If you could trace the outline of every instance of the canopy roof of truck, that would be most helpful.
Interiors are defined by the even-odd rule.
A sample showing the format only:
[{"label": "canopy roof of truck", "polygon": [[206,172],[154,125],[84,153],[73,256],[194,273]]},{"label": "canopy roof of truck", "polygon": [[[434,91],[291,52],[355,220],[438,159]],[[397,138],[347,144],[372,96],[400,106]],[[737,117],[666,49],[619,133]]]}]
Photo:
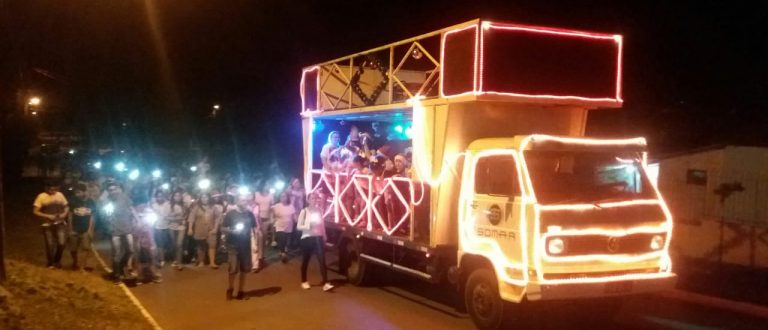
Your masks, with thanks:
[{"label": "canopy roof of truck", "polygon": [[375,112],[409,108],[408,101],[418,97],[426,102],[450,103],[455,102],[492,101],[526,103],[543,103],[585,107],[589,109],[621,106],[622,54],[622,37],[618,35],[501,23],[477,19],[393,43],[304,68],[301,79],[302,115],[328,115],[332,112],[351,114],[357,112]]},{"label": "canopy roof of truck", "polygon": [[571,150],[579,148],[600,146],[602,149],[609,148],[613,149],[616,148],[632,150],[644,150],[646,146],[646,140],[642,138],[612,139],[597,139],[580,137],[562,136],[536,134],[534,135],[519,135],[512,137],[490,138],[484,138],[473,141],[468,147],[469,150],[513,149],[519,149],[524,148],[525,150],[538,149],[566,149]]}]

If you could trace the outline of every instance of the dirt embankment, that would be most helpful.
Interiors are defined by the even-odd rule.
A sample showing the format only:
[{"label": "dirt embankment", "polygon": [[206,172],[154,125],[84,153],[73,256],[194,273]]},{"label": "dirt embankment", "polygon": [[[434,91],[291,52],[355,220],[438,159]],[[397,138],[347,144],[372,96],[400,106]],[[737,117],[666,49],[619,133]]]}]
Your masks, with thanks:
[{"label": "dirt embankment", "polygon": [[[32,201],[35,195],[27,185],[6,188],[6,250],[7,282],[0,285],[0,329],[153,329],[150,325],[128,298],[120,287],[102,278],[103,273],[94,257],[90,258],[89,265],[97,270],[90,273],[67,270],[53,270],[45,268],[45,260],[42,238],[38,224],[30,215]],[[63,262],[65,269],[72,263],[67,250]]]}]

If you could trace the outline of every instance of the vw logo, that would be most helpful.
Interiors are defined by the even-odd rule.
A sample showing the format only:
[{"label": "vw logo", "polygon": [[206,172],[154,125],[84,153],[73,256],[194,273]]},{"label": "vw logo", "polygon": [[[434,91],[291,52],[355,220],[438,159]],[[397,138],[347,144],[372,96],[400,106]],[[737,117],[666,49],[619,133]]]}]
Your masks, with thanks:
[{"label": "vw logo", "polygon": [[611,252],[613,253],[617,252],[620,246],[619,243],[619,238],[615,237],[610,237],[608,240],[607,245],[607,249]]}]

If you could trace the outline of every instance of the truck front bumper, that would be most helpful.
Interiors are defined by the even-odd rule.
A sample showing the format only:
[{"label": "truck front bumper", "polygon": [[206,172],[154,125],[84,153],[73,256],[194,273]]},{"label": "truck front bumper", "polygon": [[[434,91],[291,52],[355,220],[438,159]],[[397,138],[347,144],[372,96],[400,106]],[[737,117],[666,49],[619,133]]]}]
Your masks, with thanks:
[{"label": "truck front bumper", "polygon": [[674,288],[678,277],[674,274],[670,274],[667,276],[655,278],[635,279],[590,283],[565,283],[551,284],[529,283],[526,291],[526,295],[529,300],[547,300],[570,299],[619,296],[654,292],[666,290]]}]

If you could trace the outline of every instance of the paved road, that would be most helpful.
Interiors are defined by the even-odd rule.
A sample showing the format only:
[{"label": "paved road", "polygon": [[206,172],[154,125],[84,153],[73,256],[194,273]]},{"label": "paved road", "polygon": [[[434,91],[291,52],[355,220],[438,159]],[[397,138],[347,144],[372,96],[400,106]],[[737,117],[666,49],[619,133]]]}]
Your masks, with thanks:
[{"label": "paved road", "polygon": [[[332,293],[323,292],[320,287],[319,273],[314,263],[310,268],[310,282],[317,286],[305,291],[300,288],[298,258],[286,264],[275,262],[259,273],[248,275],[249,298],[244,301],[225,301],[226,270],[189,267],[180,272],[166,267],[163,271],[164,283],[141,285],[131,290],[164,329],[474,329],[472,322],[466,314],[456,312],[450,304],[453,296],[438,288],[397,275],[384,275],[381,287],[357,287],[346,285],[340,275],[330,271],[330,276],[338,286]],[[768,329],[768,319],[761,319],[657,296],[645,296],[629,300],[612,322],[596,311],[608,307],[603,304],[569,303],[552,303],[534,306],[524,311],[526,319],[517,325],[522,329],[722,329]]]}]

